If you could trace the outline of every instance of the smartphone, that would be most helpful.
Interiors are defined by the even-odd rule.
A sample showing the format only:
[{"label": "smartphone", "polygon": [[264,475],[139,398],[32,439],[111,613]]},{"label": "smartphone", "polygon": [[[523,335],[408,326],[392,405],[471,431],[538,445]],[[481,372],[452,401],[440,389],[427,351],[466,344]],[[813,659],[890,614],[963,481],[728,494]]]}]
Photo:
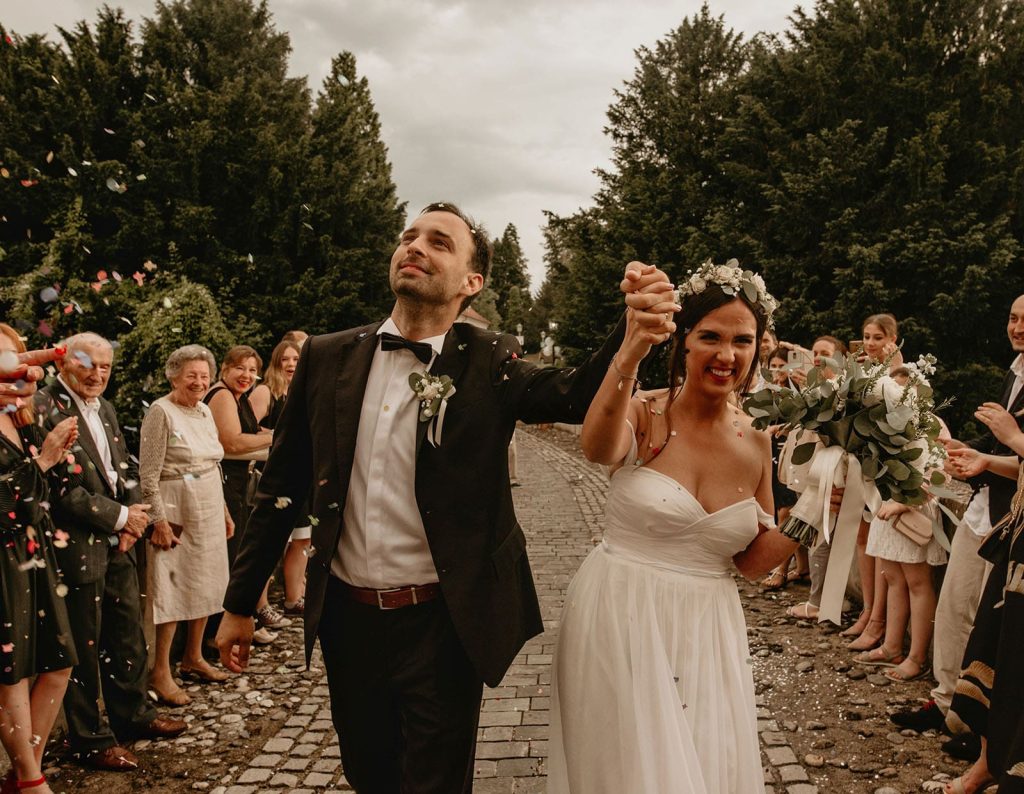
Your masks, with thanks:
[{"label": "smartphone", "polygon": [[805,373],[809,371],[813,368],[813,356],[811,352],[803,349],[792,349],[787,352],[787,359],[790,369],[798,369]]},{"label": "smartphone", "polygon": [[855,340],[850,340],[848,347],[850,353],[859,356],[863,351],[863,340],[859,339]]}]

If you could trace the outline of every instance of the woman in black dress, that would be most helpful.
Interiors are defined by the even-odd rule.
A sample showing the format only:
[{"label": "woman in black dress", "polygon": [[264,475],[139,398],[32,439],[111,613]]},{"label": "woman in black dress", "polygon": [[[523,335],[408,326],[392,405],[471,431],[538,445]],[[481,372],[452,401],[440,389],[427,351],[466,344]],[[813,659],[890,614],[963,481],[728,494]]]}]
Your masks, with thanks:
[{"label": "woman in black dress", "polygon": [[[261,373],[262,361],[254,349],[246,345],[236,345],[228,351],[221,366],[220,377],[203,399],[211,409],[225,455],[222,463],[225,501],[236,527],[234,536],[228,543],[229,562],[233,563],[244,532],[251,507],[248,492],[253,469],[259,469],[266,458],[273,437],[271,431],[261,428],[248,398]],[[257,604],[256,616],[257,628],[270,630],[289,626],[292,622],[268,603],[266,587]],[[272,641],[275,634],[257,631],[253,639],[260,644]]]},{"label": "woman in black dress", "polygon": [[[289,387],[294,375],[301,352],[301,343],[285,339],[274,348],[262,382],[252,391],[250,402],[261,428],[274,430],[283,412]],[[304,610],[305,574],[312,529],[308,502],[299,514],[299,522],[290,535],[282,563],[285,597],[285,615],[302,615]]]},{"label": "woman in black dress", "polygon": [[1016,418],[997,403],[984,403],[974,416],[988,426],[994,436],[1018,454],[1004,457],[987,455],[972,449],[950,450],[951,459],[962,476],[975,476],[986,470],[1004,476],[1017,478],[1018,488],[1012,500],[1009,514],[1000,521],[981,545],[978,553],[993,565],[984,589],[964,656],[960,675],[946,720],[947,725],[954,734],[969,731],[982,738],[981,754],[973,766],[947,786],[945,794],[975,794],[998,782],[999,794],[1024,794],[1024,678],[1021,674],[1021,659],[1024,652],[1024,468],[1018,456],[1024,456],[1024,435],[1018,427]]},{"label": "woman in black dress", "polygon": [[[46,509],[52,488],[65,487],[74,473],[66,463],[67,451],[77,438],[77,419],[62,420],[46,437],[36,422],[30,399],[22,407],[0,413],[0,610],[0,739],[10,759],[12,767],[0,791],[32,790],[45,794],[50,791],[40,770],[43,751],[58,712],[73,666],[77,661],[63,597],[66,588],[60,581],[52,541],[61,542]],[[0,323],[0,369],[26,349],[10,326]]]}]

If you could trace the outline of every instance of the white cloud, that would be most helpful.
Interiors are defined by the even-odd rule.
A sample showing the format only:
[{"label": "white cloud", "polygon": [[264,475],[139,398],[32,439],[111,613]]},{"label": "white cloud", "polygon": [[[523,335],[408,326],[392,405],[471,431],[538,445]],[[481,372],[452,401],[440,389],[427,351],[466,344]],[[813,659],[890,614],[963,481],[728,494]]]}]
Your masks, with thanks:
[{"label": "white cloud", "polygon": [[[458,202],[498,235],[509,221],[518,227],[536,289],[543,278],[541,226],[545,209],[563,214],[588,204],[599,183],[592,170],[607,165],[610,147],[602,132],[613,91],[633,74],[636,47],[652,44],[701,7],[698,0],[670,3],[657,0],[560,0],[554,3],[540,0],[471,0],[269,0],[277,26],[292,36],[291,73],[306,76],[315,95],[334,55],[343,50],[354,52],[360,73],[367,76],[389,150],[399,194],[413,212],[439,197]],[[20,3],[2,11],[0,22],[19,33],[50,32],[55,40],[54,26],[94,19],[99,3],[92,0],[48,0],[44,3]],[[726,24],[747,34],[784,29],[791,0],[722,0],[711,11],[725,16]],[[154,14],[151,0],[123,0],[119,4],[133,20]]]}]

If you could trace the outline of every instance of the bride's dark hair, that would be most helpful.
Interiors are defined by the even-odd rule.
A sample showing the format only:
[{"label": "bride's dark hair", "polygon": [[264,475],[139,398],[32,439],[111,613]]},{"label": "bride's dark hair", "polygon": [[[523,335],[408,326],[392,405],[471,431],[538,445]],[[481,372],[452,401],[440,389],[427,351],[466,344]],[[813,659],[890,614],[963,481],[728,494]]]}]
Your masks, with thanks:
[{"label": "bride's dark hair", "polygon": [[[735,300],[741,301],[753,314],[756,325],[756,342],[759,343],[767,327],[767,315],[760,303],[751,303],[740,289],[736,295],[728,295],[718,284],[709,284],[701,293],[684,297],[681,303],[681,310],[674,318],[677,328],[669,356],[669,403],[675,399],[685,380],[685,360],[687,352],[684,342],[686,336],[702,319],[713,311]],[[747,391],[759,365],[759,357],[754,355],[750,368],[742,382],[741,392]]]}]

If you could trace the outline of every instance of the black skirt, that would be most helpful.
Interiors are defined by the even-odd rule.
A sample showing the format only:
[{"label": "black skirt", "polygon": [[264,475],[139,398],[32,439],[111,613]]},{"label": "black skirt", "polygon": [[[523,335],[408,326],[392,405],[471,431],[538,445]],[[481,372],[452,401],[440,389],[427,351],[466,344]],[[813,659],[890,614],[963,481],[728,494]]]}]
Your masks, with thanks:
[{"label": "black skirt", "polygon": [[[5,437],[0,435],[0,601],[0,683],[10,685],[39,673],[63,669],[78,664],[64,598],[67,590],[61,582],[53,545],[55,530],[45,506],[49,500],[50,484],[34,462]],[[22,443],[26,450],[32,445],[41,446],[42,437],[34,427],[22,429]],[[54,472],[56,488],[63,472]]]},{"label": "black skirt", "polygon": [[986,584],[965,653],[961,672],[946,722],[953,731],[963,731],[965,727],[988,740],[987,760],[990,772],[998,783],[1000,794],[1021,794],[1024,790],[1024,673],[1021,661],[1024,657],[1024,532],[1019,531],[1024,516],[1019,516],[1016,529],[1011,522],[997,527],[982,545],[980,553],[994,565]]}]

